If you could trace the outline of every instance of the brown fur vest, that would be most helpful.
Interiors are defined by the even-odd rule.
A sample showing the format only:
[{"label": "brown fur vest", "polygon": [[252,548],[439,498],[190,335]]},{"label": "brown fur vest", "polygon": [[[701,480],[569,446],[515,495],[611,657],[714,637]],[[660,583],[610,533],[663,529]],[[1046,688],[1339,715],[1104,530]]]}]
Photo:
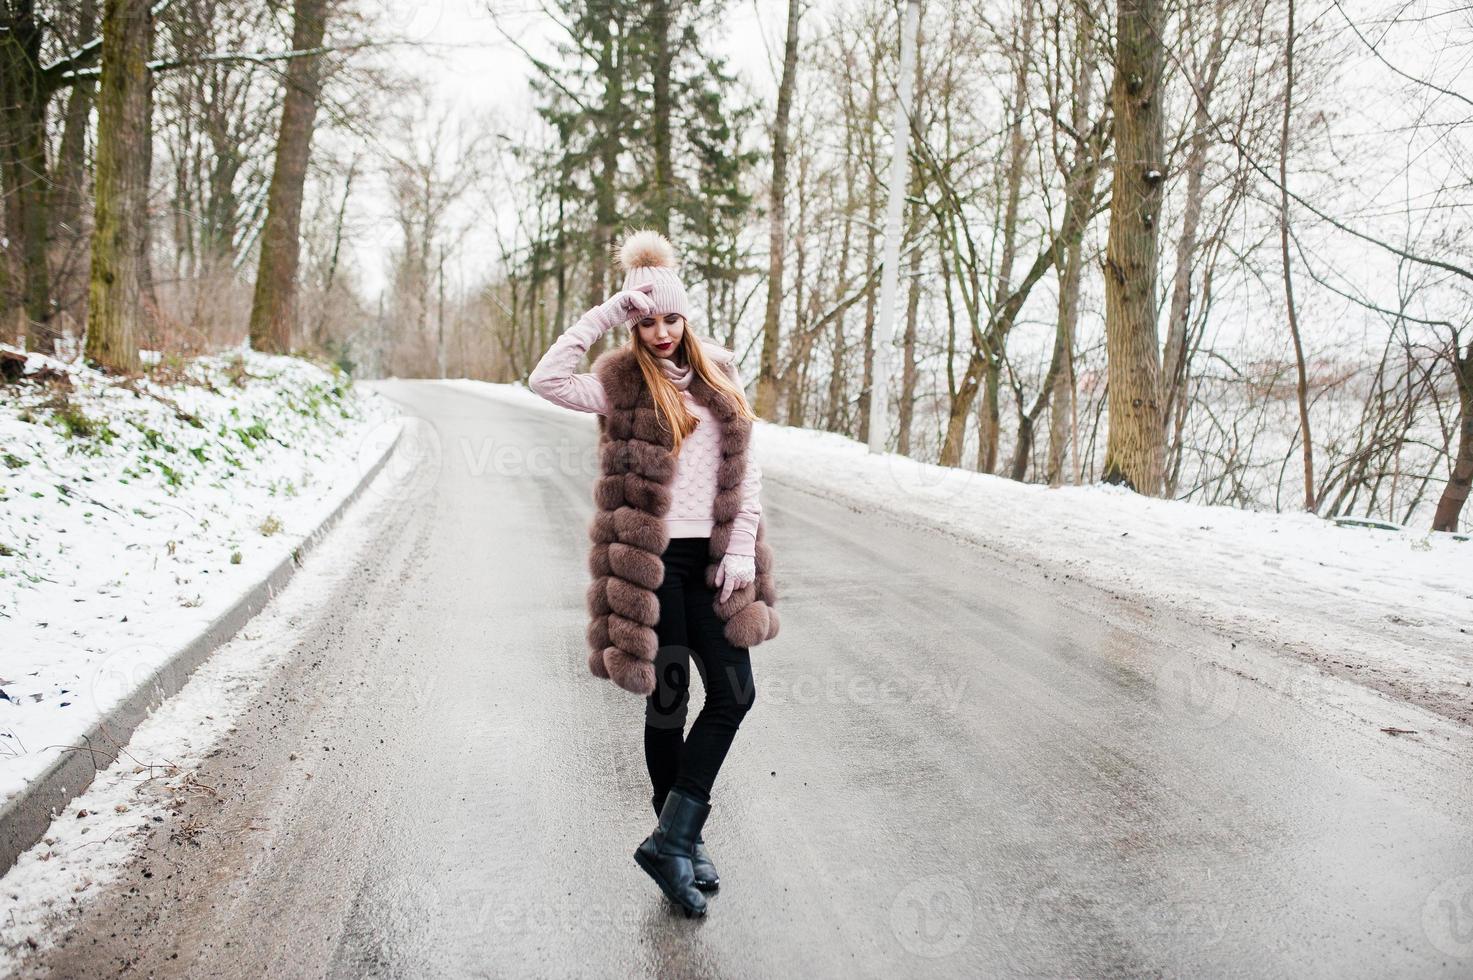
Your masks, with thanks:
[{"label": "brown fur vest", "polygon": [[[662,426],[632,348],[623,346],[599,356],[593,367],[609,402],[608,414],[598,417],[600,473],[593,492],[597,510],[589,530],[592,543],[589,568],[594,578],[587,591],[589,666],[592,673],[632,692],[646,696],[656,687],[653,663],[660,645],[655,631],[660,609],[655,591],[664,580],[663,554],[670,540],[663,519],[671,503],[670,485],[677,467],[670,430]],[[695,374],[687,390],[694,400],[710,410],[720,427],[721,462],[718,466],[706,584],[714,589],[714,577],[730,539],[732,523],[741,506],[751,425],[720,393]],[[777,635],[779,628],[773,574],[773,551],[765,539],[765,520],[759,519],[756,535],[756,582],[733,591],[725,603],[715,599],[713,607],[724,625],[725,636],[733,645],[749,648]]]}]

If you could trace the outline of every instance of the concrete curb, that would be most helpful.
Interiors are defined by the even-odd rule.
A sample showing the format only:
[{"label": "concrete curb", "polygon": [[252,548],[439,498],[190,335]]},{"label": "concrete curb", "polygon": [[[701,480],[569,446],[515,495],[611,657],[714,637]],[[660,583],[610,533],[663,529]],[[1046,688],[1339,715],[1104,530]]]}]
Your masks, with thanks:
[{"label": "concrete curb", "polygon": [[181,689],[198,666],[239,631],[292,578],[302,558],[331,529],[377,475],[396,448],[404,430],[402,426],[384,452],[332,512],[262,579],[215,619],[202,633],[176,651],[136,690],[97,721],[78,741],[84,747],[65,751],[42,774],[0,808],[0,875],[8,871],[22,854],[43,837],[55,814],[88,788],[96,773],[112,764],[137,728],[161,703]]}]

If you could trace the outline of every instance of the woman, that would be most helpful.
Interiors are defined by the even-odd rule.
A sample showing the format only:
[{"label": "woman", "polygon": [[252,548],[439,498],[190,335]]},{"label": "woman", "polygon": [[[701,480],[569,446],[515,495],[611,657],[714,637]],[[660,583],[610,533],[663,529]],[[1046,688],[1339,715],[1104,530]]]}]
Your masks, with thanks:
[{"label": "woman", "polygon": [[[598,413],[600,477],[593,493],[598,510],[590,527],[589,671],[645,698],[644,750],[659,824],[634,853],[635,860],[688,916],[705,914],[705,895],[720,883],[701,835],[714,779],[755,696],[749,649],[778,634],[771,558],[760,507],[761,471],[748,451],[754,415],[746,401],[732,351],[698,338],[689,325],[690,305],[675,268],[673,247],[659,232],[643,231],[628,236],[618,254],[626,275],[621,292],[586,313],[553,344],[530,375],[530,388],[543,398],[570,409]],[[573,372],[588,350],[607,330],[633,323],[627,342],[601,355],[588,375]],[[684,738],[691,652],[702,677],[707,698],[688,736]]]}]

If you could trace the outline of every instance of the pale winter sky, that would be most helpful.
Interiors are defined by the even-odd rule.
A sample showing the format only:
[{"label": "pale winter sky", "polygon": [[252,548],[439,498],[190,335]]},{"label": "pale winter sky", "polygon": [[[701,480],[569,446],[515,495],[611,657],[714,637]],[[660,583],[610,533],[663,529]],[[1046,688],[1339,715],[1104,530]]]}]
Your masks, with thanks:
[{"label": "pale winter sky", "polygon": [[[530,113],[531,99],[528,82],[533,72],[526,59],[498,30],[497,21],[528,49],[545,55],[559,30],[547,17],[537,0],[380,0],[385,31],[423,43],[423,47],[400,47],[392,57],[399,70],[427,81],[436,104],[466,119],[493,115],[501,120],[518,120]],[[769,51],[779,53],[785,28],[786,0],[732,0],[721,35],[711,38],[715,52],[726,55],[733,70],[755,91],[764,95],[776,92],[775,68],[769,64]],[[387,194],[380,178],[359,198],[368,226],[358,239],[356,253],[366,295],[375,297],[385,285],[389,253],[399,237],[389,217]],[[477,282],[495,260],[486,236],[473,231],[467,238],[458,267],[446,272],[451,284]],[[497,20],[489,13],[493,4]]]},{"label": "pale winter sky", "polygon": [[[1335,156],[1296,161],[1295,187],[1341,218],[1391,239],[1427,231],[1413,222],[1446,220],[1446,194],[1461,178],[1447,170],[1449,149],[1437,146],[1439,126],[1459,121],[1463,102],[1444,98],[1430,118],[1424,118],[1428,90],[1409,85],[1380,59],[1445,86],[1464,89],[1473,70],[1464,46],[1446,40],[1447,19],[1407,18],[1391,30],[1383,0],[1344,4],[1331,0],[1304,19],[1331,27],[1345,56],[1328,69],[1311,101],[1298,109],[1302,121],[1328,112]],[[402,73],[424,79],[436,104],[465,119],[490,118],[512,136],[531,127],[530,68],[525,57],[497,30],[498,21],[528,49],[546,54],[558,31],[538,0],[370,0],[381,4],[385,35],[398,34],[421,45],[395,48],[388,56]],[[722,29],[707,40],[754,93],[773,105],[787,0],[731,0]],[[1344,277],[1340,289],[1363,294],[1394,309],[1402,276],[1390,255],[1301,215],[1299,236]],[[376,297],[385,285],[389,254],[399,243],[383,181],[379,176],[356,193],[355,261],[366,297]],[[451,223],[472,229],[447,264],[448,292],[484,281],[495,267],[489,181],[471,192]],[[1333,293],[1305,288],[1302,313],[1315,340],[1379,351],[1386,325]],[[1278,323],[1277,294],[1245,279],[1232,296],[1219,284],[1218,306],[1232,310],[1214,320],[1213,345],[1232,343],[1232,336],[1265,337],[1277,350],[1279,332],[1262,330],[1263,323]],[[836,6],[835,0],[815,0],[804,12],[805,36],[812,36]],[[1375,53],[1357,41],[1341,21],[1350,16],[1375,28]],[[1034,330],[1042,350],[1052,343],[1053,329],[1046,314]],[[1446,317],[1446,298],[1436,298],[1425,314]],[[380,146],[392,148],[402,134],[383,132]],[[1405,215],[1407,228],[1385,226],[1388,216]],[[1098,297],[1086,297],[1086,309],[1099,310]],[[512,210],[501,200],[502,226]],[[1090,234],[1103,235],[1103,221]]]}]

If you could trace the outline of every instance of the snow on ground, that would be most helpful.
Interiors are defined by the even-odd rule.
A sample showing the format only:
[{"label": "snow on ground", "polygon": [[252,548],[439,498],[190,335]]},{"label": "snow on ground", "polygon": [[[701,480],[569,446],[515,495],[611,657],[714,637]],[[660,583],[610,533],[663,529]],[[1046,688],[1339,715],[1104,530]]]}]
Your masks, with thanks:
[{"label": "snow on ground", "polygon": [[267,574],[330,514],[378,459],[400,425],[397,406],[354,385],[346,375],[297,358],[264,355],[243,349],[187,361],[150,357],[153,366],[133,383],[110,378],[77,363],[26,354],[24,378],[0,388],[0,803],[22,790],[90,726]]},{"label": "snow on ground", "polygon": [[[72,403],[115,432],[98,446],[63,435],[41,389],[0,387],[0,460],[25,459],[0,468],[0,541],[17,553],[0,558],[0,674],[6,694],[41,693],[0,702],[0,735],[59,726],[104,706],[90,703],[148,673],[142,650],[160,656],[190,637],[291,548],[347,492],[403,421],[391,404],[352,389],[331,398],[327,390],[342,381],[299,361],[245,353],[238,368],[229,356],[203,360],[196,368],[219,392],[184,385],[155,389],[206,424],[197,430],[152,398],[105,391],[100,380],[74,367],[36,360],[73,376]],[[1278,642],[1323,667],[1468,721],[1473,657],[1473,542],[1411,532],[1343,528],[1302,514],[1277,515],[1148,499],[1109,486],[1051,489],[879,455],[841,436],[759,423],[753,441],[767,478],[952,531],[1014,558],[1047,562],[1115,593],[1204,618],[1220,628]],[[192,782],[192,773],[293,648],[294,623],[338,588],[371,536],[374,493],[350,507],[327,543],[336,560],[308,563],[272,602],[135,731],[125,753],[54,820],[48,833],[0,881],[0,975],[23,963],[31,941],[44,943],[60,932],[50,927],[115,877],[142,840],[141,827],[166,817],[173,798],[209,789]],[[519,386],[455,380],[465,391],[575,418]],[[258,423],[266,435],[247,444],[234,430]],[[264,537],[259,526],[273,513],[286,528]],[[40,753],[0,762],[5,777]],[[238,391],[224,380],[242,367],[251,376]],[[387,467],[373,485],[397,478]],[[179,475],[174,486],[156,459]],[[18,650],[34,665],[20,671]],[[243,466],[222,462],[228,450]]]},{"label": "snow on ground", "polygon": [[[1303,513],[1272,513],[1147,498],[1113,486],[1047,487],[923,463],[892,453],[872,455],[862,443],[836,434],[762,423],[752,437],[765,477],[948,530],[1011,556],[1048,563],[1090,584],[1146,604],[1163,603],[1232,636],[1249,637],[1289,651],[1324,670],[1421,705],[1466,724],[1473,724],[1473,540],[1419,529],[1388,530],[1343,526]],[[460,380],[457,386],[521,406],[574,415],[537,397],[524,387]],[[981,588],[1007,588],[1008,582],[980,583]]]},{"label": "snow on ground", "polygon": [[[353,573],[376,528],[372,520],[379,502],[371,491],[350,505],[321,547],[332,551],[333,561],[307,560],[282,591],[231,640],[200,665],[177,695],[167,700],[136,729],[124,753],[53,820],[45,838],[24,853],[0,880],[0,896],[6,911],[0,918],[0,976],[11,976],[34,949],[44,948],[65,932],[59,926],[92,895],[117,879],[146,839],[142,831],[151,823],[167,820],[176,801],[192,793],[213,793],[212,788],[195,780],[194,772],[266,684],[272,670],[294,655],[299,622],[342,587],[342,578]],[[375,489],[405,475],[388,465],[373,480]]]}]

